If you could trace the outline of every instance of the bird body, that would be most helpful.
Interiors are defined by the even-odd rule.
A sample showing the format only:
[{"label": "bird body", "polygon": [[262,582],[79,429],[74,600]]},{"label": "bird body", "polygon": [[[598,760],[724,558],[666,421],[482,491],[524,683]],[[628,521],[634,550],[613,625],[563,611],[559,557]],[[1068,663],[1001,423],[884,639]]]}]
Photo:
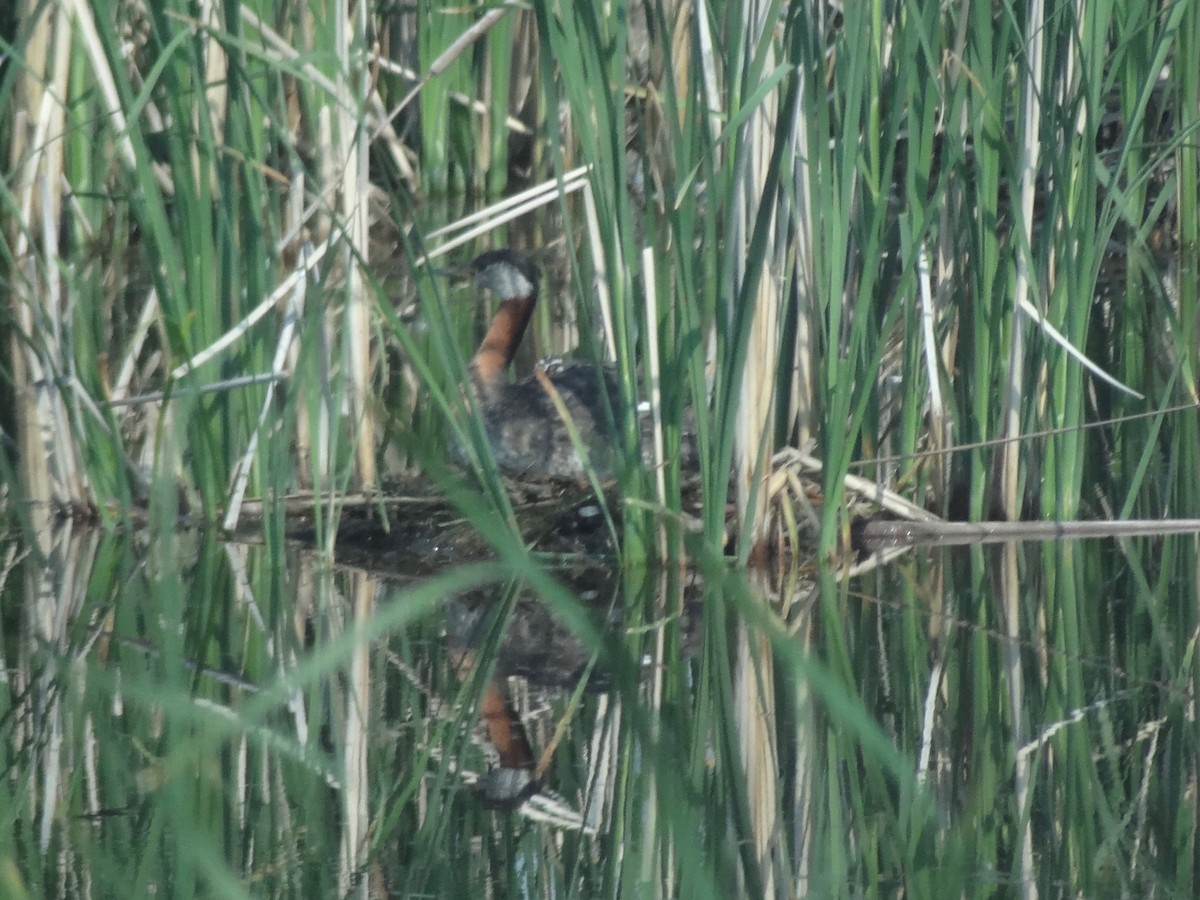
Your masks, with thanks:
[{"label": "bird body", "polygon": [[575,431],[579,445],[587,449],[588,463],[602,476],[612,476],[615,467],[613,431],[606,399],[619,397],[619,390],[612,367],[570,363],[557,368],[552,375],[545,371],[502,385],[474,382],[486,433],[500,470],[510,474],[573,477],[583,475],[584,467],[575,443],[555,401],[560,401]]},{"label": "bird body", "polygon": [[[500,470],[511,475],[578,477],[586,472],[575,442],[587,450],[588,464],[603,478],[615,474],[617,442],[613,423],[621,421],[619,384],[613,366],[574,362],[540,366],[532,375],[511,382],[507,373],[531,318],[538,297],[541,274],[535,263],[523,254],[505,249],[486,252],[469,264],[476,285],[492,292],[501,302],[480,345],[470,362],[470,382],[483,418],[484,429]],[[687,435],[684,442],[684,465],[695,465],[694,436]],[[643,429],[643,458],[648,458],[648,421]]]}]

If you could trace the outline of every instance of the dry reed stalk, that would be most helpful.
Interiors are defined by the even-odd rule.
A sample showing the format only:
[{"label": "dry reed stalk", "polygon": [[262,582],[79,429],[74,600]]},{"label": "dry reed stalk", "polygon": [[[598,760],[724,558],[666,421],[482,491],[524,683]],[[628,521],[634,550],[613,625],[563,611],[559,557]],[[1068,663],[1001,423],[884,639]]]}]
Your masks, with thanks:
[{"label": "dry reed stalk", "polygon": [[11,337],[11,357],[19,434],[21,477],[26,499],[34,501],[33,524],[40,535],[49,523],[49,503],[86,502],[80,454],[58,379],[70,376],[70,347],[64,347],[61,326],[65,319],[65,290],[57,260],[64,179],[62,137],[66,114],[61,98],[66,98],[72,36],[67,10],[60,5],[48,10],[31,1],[24,5],[22,21],[34,22],[13,97],[13,134],[10,147],[10,170],[18,215],[10,221],[7,238],[15,262],[12,282],[13,316],[17,326]]},{"label": "dry reed stalk", "polygon": [[248,441],[246,450],[235,471],[234,483],[222,527],[231,532],[236,529],[260,435],[269,418],[274,402],[275,387],[284,376],[289,360],[294,358],[294,336],[302,319],[307,283],[307,278],[300,278],[296,284],[283,322],[272,368],[272,380],[268,383],[257,424]]},{"label": "dry reed stalk", "polygon": [[425,263],[439,258],[482,235],[491,232],[501,225],[533,210],[557,202],[565,195],[589,186],[587,166],[572,169],[560,178],[551,179],[519,193],[505,198],[489,206],[454,221],[426,235],[427,242],[461,231],[440,244],[425,256]]},{"label": "dry reed stalk", "polygon": [[[130,135],[132,125],[127,121],[115,79],[93,18],[93,11],[86,0],[65,0],[65,6],[70,12],[76,30],[74,36],[81,42],[106,111],[112,122],[109,133],[116,136],[118,149],[130,172],[137,171],[138,163]],[[154,176],[160,187],[168,196],[174,193],[170,176],[160,164],[153,167]]]},{"label": "dry reed stalk", "polygon": [[937,452],[930,462],[933,470],[932,480],[938,497],[946,497],[949,490],[949,475],[948,456],[945,452],[951,439],[952,433],[948,412],[943,400],[938,359],[939,348],[936,339],[935,330],[937,315],[931,284],[929,254],[927,247],[923,243],[918,252],[918,281],[922,330],[922,355],[926,365],[926,372],[929,388],[929,434],[931,449]]},{"label": "dry reed stalk", "polygon": [[359,112],[371,90],[370,74],[364,55],[357,49],[368,46],[366,4],[358,3],[351,12],[348,4],[339,8],[339,27],[347,30],[338,43],[343,62],[338,70],[347,74],[342,88],[345,101],[341,104],[339,157],[343,160],[341,186],[341,213],[346,232],[347,297],[345,315],[344,364],[349,387],[348,396],[358,469],[358,486],[366,490],[374,487],[378,480],[375,455],[376,427],[374,408],[370,400],[371,365],[369,304],[363,269],[369,262],[369,223],[367,197],[370,193],[368,136]]},{"label": "dry reed stalk", "polygon": [[[69,847],[71,838],[60,831],[60,813],[74,787],[69,718],[72,707],[65,692],[57,687],[68,671],[67,653],[77,638],[70,632],[85,604],[99,540],[96,530],[79,528],[69,520],[47,537],[48,556],[25,567],[25,594],[23,601],[28,614],[21,617],[21,634],[17,641],[16,682],[34,698],[33,705],[37,710],[37,731],[46,737],[22,748],[38,758],[31,786],[37,820],[38,848],[45,855],[56,838]],[[80,689],[87,688],[88,668],[68,670]]]},{"label": "dry reed stalk", "polygon": [[[646,364],[647,398],[652,419],[653,465],[655,476],[655,498],[661,506],[666,506],[665,465],[661,403],[661,368],[659,354],[658,311],[655,276],[655,264],[653,252],[649,247],[642,249],[642,268],[645,287],[647,342],[648,351]],[[660,518],[656,530],[659,558],[667,560],[667,534],[665,521]]]},{"label": "dry reed stalk", "polygon": [[[779,713],[775,689],[774,654],[768,636],[761,630],[742,623],[737,632],[734,695],[733,705],[745,780],[754,858],[760,862],[762,897],[779,897],[782,886],[777,880],[787,878],[778,869],[778,863],[785,855],[779,844],[784,831],[780,820],[779,755],[775,737]],[[765,607],[772,604],[768,573],[758,568],[750,574],[750,584]]]},{"label": "dry reed stalk", "polygon": [[[689,91],[688,87],[694,67],[692,56],[694,3],[690,0],[666,0],[663,4],[664,17],[671,32],[670,45],[671,58],[670,63],[675,84],[676,94],[681,97],[686,96]],[[681,104],[680,113],[684,113],[685,109]]]},{"label": "dry reed stalk", "polygon": [[[659,794],[657,772],[652,768],[647,772],[646,788],[643,799],[644,819],[648,826],[646,832],[647,837],[643,851],[643,884],[653,883],[655,872],[670,872],[673,867],[664,864],[664,857],[671,853],[670,836],[662,843],[655,838],[661,833],[658,824],[661,798]],[[662,737],[662,718],[665,689],[665,675],[668,669],[664,627],[655,628],[653,647],[651,654],[651,678],[646,699],[649,715],[650,743],[658,743]],[[660,616],[666,608],[669,591],[669,577],[668,568],[664,566],[657,572],[657,585],[653,595],[658,599]],[[680,595],[678,602],[681,607],[683,599]],[[665,896],[674,896],[673,891]]]},{"label": "dry reed stalk", "polygon": [[421,79],[388,115],[383,124],[370,138],[373,142],[384,127],[389,125],[417,96],[428,82],[442,73],[475,42],[484,36],[505,16],[517,7],[515,0],[505,0],[500,7],[487,12],[444,51],[430,66],[428,71]]},{"label": "dry reed stalk", "polygon": [[616,360],[616,351],[611,292],[608,288],[609,282],[604,253],[601,226],[592,186],[589,180],[585,186],[584,195],[587,230],[594,270],[594,284],[596,300],[602,318],[605,347],[609,360]]},{"label": "dry reed stalk", "polygon": [[[371,741],[370,737],[378,727],[372,715],[371,694],[372,681],[370,659],[374,644],[365,637],[355,641],[347,672],[342,760],[344,764],[342,799],[343,803],[342,836],[340,852],[339,886],[343,896],[349,896],[356,881],[365,881],[362,876],[371,848],[369,836],[371,794],[368,779]],[[354,615],[352,625],[359,626],[366,624],[375,613],[377,581],[364,571],[356,571],[352,578],[351,591]],[[331,571],[325,570],[325,577],[332,578]],[[331,595],[334,588],[330,585],[326,589]]]},{"label": "dry reed stalk", "polygon": [[[214,142],[220,142],[226,133],[227,115],[229,106],[228,85],[228,60],[223,43],[213,38],[212,33],[219,33],[223,24],[219,4],[205,4],[202,8],[199,34],[203,36],[204,54],[204,88],[205,104],[193,106],[194,130],[198,136],[210,131]],[[193,176],[198,182],[204,170],[201,166],[201,147],[199,142],[192,142],[190,150]],[[216,197],[220,195],[221,187],[214,156],[210,156],[207,174],[210,189]],[[199,119],[207,113],[208,128],[201,126]]]},{"label": "dry reed stalk", "polygon": [[304,255],[303,263],[276,287],[272,294],[251,311],[236,325],[227,331],[211,344],[171,371],[169,378],[178,379],[213,359],[244,336],[252,326],[278,307],[281,302],[293,295],[300,282],[308,278],[315,267],[329,249],[329,243],[323,243]]},{"label": "dry reed stalk", "polygon": [[[298,267],[302,277],[308,277],[309,263],[313,250],[309,244],[298,240],[302,230],[302,223],[308,220],[304,210],[307,180],[303,167],[296,167],[288,186],[288,198],[284,214],[287,234],[294,235],[284,245],[290,251],[288,258],[297,258],[302,261]],[[308,489],[313,488],[313,439],[315,432],[307,403],[297,403],[294,435],[295,449],[295,473],[298,486]],[[287,359],[285,364],[287,372],[294,372],[300,361],[300,341],[290,341]]]},{"label": "dry reed stalk", "polygon": [[582,818],[584,830],[597,834],[604,823],[612,821],[615,791],[618,778],[618,761],[620,753],[620,739],[622,702],[619,694],[602,694],[595,699],[595,723],[588,746],[586,758],[589,762],[585,793],[586,803]]},{"label": "dry reed stalk", "polygon": [[[416,70],[374,54],[372,58],[372,64],[389,73],[414,81],[420,80],[420,75]],[[461,92],[451,90],[446,95],[451,102],[482,116],[488,115],[488,105],[483,101],[469,96]],[[534,130],[513,115],[507,115],[503,121],[503,126],[514,134],[530,137],[535,135]]]},{"label": "dry reed stalk", "polygon": [[[814,883],[823,879],[824,858],[814,860],[816,823],[820,816],[821,803],[816,797],[818,781],[815,772],[818,762],[819,730],[811,686],[806,678],[794,679],[791,703],[795,727],[787,737],[791,739],[790,754],[794,763],[792,792],[790,797],[793,843],[790,849],[794,897],[809,897]],[[793,641],[804,654],[813,654],[814,613],[812,604],[797,605],[795,586],[785,594],[786,619]]]},{"label": "dry reed stalk", "polygon": [[704,86],[704,95],[708,104],[706,120],[709,131],[709,139],[715,146],[716,152],[720,152],[720,145],[717,140],[723,129],[723,112],[720,105],[720,83],[717,56],[712,33],[709,26],[709,11],[705,3],[701,2],[696,5],[695,16],[697,31],[697,42],[700,55],[699,64]]},{"label": "dry reed stalk", "polygon": [[[1033,759],[1020,756],[1020,750],[1025,744],[1028,730],[1026,707],[1024,703],[1024,673],[1021,649],[1027,637],[1021,627],[1021,604],[1020,547],[1011,542],[1002,548],[1002,563],[999,574],[1000,595],[1004,606],[1004,622],[1006,639],[1003,644],[1002,664],[1011,714],[1009,743],[1014,753],[1014,805],[1019,812],[1019,860],[1015,868],[1023,900],[1036,900],[1038,894],[1032,846],[1032,830],[1028,812],[1031,806]],[[1039,16],[1030,21],[1040,23],[1044,20]],[[1040,9],[1040,0],[1034,0],[1034,5]]]},{"label": "dry reed stalk", "polygon": [[[1042,0],[1031,0],[1027,28],[1028,52],[1020,143],[1022,157],[1019,175],[1021,238],[1018,244],[1008,383],[1005,395],[1003,417],[1005,438],[1016,438],[1020,430],[1020,412],[1023,406],[1024,314],[1020,308],[1027,300],[1030,288],[1034,201],[1040,150],[1040,101],[1044,88],[1041,78],[1043,68],[1045,12]],[[1000,576],[1000,590],[1004,609],[1005,629],[1009,639],[1004,646],[1004,665],[1012,713],[1011,742],[1015,752],[1023,745],[1025,732],[1024,680],[1020,649],[1021,630],[1020,577],[1017,545],[1005,545]],[[1019,849],[1015,867],[1024,900],[1033,900],[1037,895],[1032,845],[1032,830],[1027,812],[1030,808],[1031,762],[1018,760],[1014,773],[1015,805],[1021,812],[1017,842]],[[1002,458],[1002,506],[1006,518],[1014,521],[1020,518],[1019,444],[1011,439],[1004,447]]]},{"label": "dry reed stalk", "polygon": [[[765,552],[768,520],[766,483],[771,471],[770,456],[773,446],[774,389],[780,362],[779,344],[783,305],[779,279],[773,273],[780,270],[778,253],[783,249],[777,238],[777,217],[772,209],[767,244],[777,255],[767,260],[757,282],[747,350],[737,406],[734,461],[739,519],[744,530],[752,535],[751,556]],[[775,197],[764,196],[778,116],[778,93],[771,90],[748,120],[744,132],[744,164],[739,177],[737,215],[738,248],[749,249],[749,237],[764,207],[775,203]],[[770,4],[749,3],[744,9],[745,53],[749,59],[773,24],[769,16]],[[767,43],[764,71],[771,71],[776,63],[773,44]],[[746,273],[739,262],[736,273],[735,295],[739,292]]]},{"label": "dry reed stalk", "polygon": [[1004,447],[1001,460],[1001,504],[1006,516],[1012,520],[1019,520],[1021,508],[1019,492],[1019,444],[1014,440],[1020,433],[1020,414],[1023,404],[1024,336],[1025,326],[1022,308],[1030,293],[1034,201],[1040,152],[1040,99],[1042,92],[1041,74],[1043,62],[1042,18],[1044,11],[1041,0],[1033,0],[1030,7],[1029,52],[1024,85],[1020,142],[1021,158],[1019,176],[1021,230],[1017,241],[1016,276],[1012,314],[1008,380],[1004,394],[1004,436],[1010,440]]},{"label": "dry reed stalk", "polygon": [[795,447],[807,446],[814,436],[815,424],[814,386],[816,369],[815,336],[812,326],[814,312],[812,299],[815,295],[815,228],[810,190],[811,178],[809,162],[808,131],[801,113],[809,85],[804,67],[798,67],[797,76],[801,85],[796,93],[797,113],[794,117],[793,140],[796,149],[792,174],[794,186],[792,224],[795,230],[795,249],[796,255],[792,284],[796,299],[797,314],[787,421],[788,435],[795,433]]},{"label": "dry reed stalk", "polygon": [[156,291],[152,286],[147,292],[125,355],[116,378],[108,392],[110,401],[118,401],[129,396],[138,361],[146,339],[159,314],[159,303]]},{"label": "dry reed stalk", "polygon": [[[304,61],[299,50],[245,6],[240,6],[239,13],[244,22],[257,30],[265,45],[259,50],[271,62],[287,63],[298,71],[300,76],[332,97],[338,97],[338,92],[335,83],[311,62]],[[372,89],[366,99],[366,121],[371,129],[372,141],[381,140],[403,178],[413,187],[417,185],[418,177],[409,158],[412,153],[403,143],[393,128],[377,91]],[[372,52],[369,64],[404,75],[408,72]],[[291,124],[294,131],[299,114],[296,110]],[[294,100],[294,90],[290,95]]]}]

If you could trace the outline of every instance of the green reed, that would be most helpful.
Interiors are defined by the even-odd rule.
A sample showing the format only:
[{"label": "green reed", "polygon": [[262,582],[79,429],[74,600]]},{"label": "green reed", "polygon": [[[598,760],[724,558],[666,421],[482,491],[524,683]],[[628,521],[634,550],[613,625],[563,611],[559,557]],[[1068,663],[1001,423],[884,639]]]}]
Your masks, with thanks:
[{"label": "green reed", "polygon": [[[748,343],[752,289],[766,270],[787,283],[780,362],[808,361],[799,383],[782,370],[773,406],[760,415],[774,445],[812,432],[828,464],[825,544],[834,540],[841,472],[853,461],[922,449],[930,370],[942,382],[954,444],[996,438],[1011,330],[1028,332],[1023,382],[1037,400],[1019,414],[1024,432],[1077,427],[1087,418],[1085,373],[1057,345],[1006,306],[1018,256],[1037,274],[1029,300],[1068,341],[1130,383],[1151,372],[1164,387],[1159,406],[1182,399],[1195,350],[1185,340],[1146,351],[1184,365],[1183,381],[1170,388],[1170,366],[1148,366],[1135,334],[1185,335],[1195,330],[1194,278],[1180,278],[1178,310],[1160,293],[1149,311],[1124,298],[1103,324],[1077,298],[1095,294],[1110,238],[1130,246],[1126,285],[1154,269],[1139,250],[1167,192],[1151,182],[1167,157],[1178,156],[1177,196],[1191,204],[1193,122],[1179,121],[1164,140],[1162,110],[1186,109],[1190,84],[1155,81],[1191,19],[1183,4],[1161,19],[1135,8],[1117,18],[1112,35],[1066,14],[1048,19],[1053,103],[1041,101],[1041,175],[1059,187],[1039,200],[1038,225],[1028,234],[1011,201],[1022,172],[1012,137],[1021,98],[1009,60],[1022,58],[1023,20],[971,8],[964,23],[930,9],[889,22],[862,8],[836,28],[794,10],[768,42],[744,52],[736,19],[716,17],[716,58],[672,9],[649,9],[647,65],[657,88],[646,92],[625,81],[627,24],[553,6],[537,7],[543,108],[569,108],[566,132],[547,117],[551,164],[560,170],[581,159],[591,164],[625,400],[643,393],[647,341],[656,339],[663,359],[668,449],[684,402],[698,408],[708,496],[718,498],[731,459],[741,361],[764,350]],[[336,102],[316,72],[263,46],[249,7],[237,6],[231,29],[201,28],[158,10],[140,54],[148,81],[134,90],[112,21],[97,16],[98,45],[88,63],[112,79],[114,98],[85,93],[64,121],[62,169],[72,190],[62,243],[71,264],[58,272],[75,297],[73,346],[54,350],[56,375],[102,402],[114,373],[133,365],[137,390],[164,387],[163,374],[211,343],[266,297],[299,248],[282,242],[294,226],[277,177],[307,170],[284,128],[292,88],[300,99],[298,135],[320,143],[316,112]],[[488,144],[492,184],[503,167],[497,97],[507,86],[493,49],[527,27],[513,21],[426,84],[421,177],[448,178],[470,141]],[[190,415],[185,487],[210,518],[221,508],[233,449],[244,446],[265,391],[254,387],[200,400]],[[127,414],[77,408],[62,442],[89,448],[83,464],[94,498],[135,497],[153,460],[153,423],[128,444]],[[729,231],[731,196],[746,187],[744,131],[751,115],[774,92],[784,101],[760,207],[778,222],[783,244],[764,245],[767,230]],[[1024,475],[1048,514],[1072,515],[1090,445],[1070,431],[1041,442],[1038,467]],[[275,333],[252,328],[234,358],[220,357],[169,383],[170,391],[184,392],[267,366]],[[948,467],[975,516],[990,512],[996,450],[975,450]],[[924,254],[935,264],[934,348],[921,346],[917,261]],[[438,56],[472,17],[426,9],[424,57]],[[469,89],[474,71],[495,84],[487,134],[449,93]],[[647,245],[655,255],[659,321],[645,322],[639,250]],[[1110,95],[1119,103],[1124,129],[1102,158],[1093,145]],[[315,367],[330,384],[326,400],[308,412],[328,416],[341,392],[341,360],[330,357]],[[625,492],[648,498],[649,486],[637,471],[633,420],[622,427],[630,467]],[[134,253],[144,282],[124,288],[106,272],[106,262]],[[344,256],[322,263],[324,302],[337,306]],[[897,377],[894,420],[871,373],[884,360]],[[1143,408],[1105,387],[1092,413],[1120,414]],[[120,129],[118,113],[134,120],[152,105],[171,127]],[[348,433],[323,451],[342,467],[361,440]],[[311,32],[333,54],[336,29],[315,19]],[[630,525],[631,560],[654,525]],[[716,502],[706,507],[709,541],[723,528]],[[917,468],[918,483],[943,494],[948,485]],[[667,40],[692,67],[666,65]],[[348,224],[330,208],[331,236]],[[76,65],[66,85],[89,86]],[[145,302],[151,328],[135,328]],[[815,89],[829,73],[833,95]],[[639,198],[625,190],[636,179],[644,188]]]},{"label": "green reed", "polygon": [[[21,8],[0,93],[8,176],[0,186],[9,231],[0,251],[6,287],[36,314],[13,315],[5,378],[19,380],[18,353],[38,358],[48,372],[62,416],[44,419],[55,446],[0,450],[7,496],[47,497],[30,474],[42,460],[75,459],[80,476],[55,468],[71,499],[94,500],[112,520],[138,505],[151,511],[153,562],[101,555],[83,608],[101,621],[117,596],[116,632],[155,647],[158,655],[126,647],[108,669],[80,650],[82,706],[99,730],[105,805],[132,809],[98,837],[76,818],[67,827],[104,885],[183,885],[182,893],[295,893],[290,858],[328,895],[342,809],[323,779],[346,761],[279,723],[298,695],[332,735],[343,719],[324,703],[356,652],[377,638],[412,671],[430,672],[453,716],[427,727],[404,718],[430,698],[410,681],[396,689],[401,734],[377,734],[392,762],[373,769],[371,859],[397,867],[412,890],[466,895],[485,880],[517,889],[515,858],[547,894],[761,895],[790,882],[811,896],[1008,894],[1030,879],[1043,891],[1194,894],[1194,743],[1184,688],[1194,688],[1195,544],[1181,539],[1027,550],[1017,670],[1007,655],[994,559],[980,549],[946,570],[923,557],[849,588],[821,570],[818,597],[785,628],[761,597],[722,570],[729,473],[742,448],[814,437],[825,468],[820,552],[833,550],[844,522],[842,479],[852,466],[943,509],[953,500],[977,520],[1002,510],[1003,455],[995,444],[930,461],[920,451],[1033,433],[1015,459],[1027,510],[1045,517],[1185,515],[1200,508],[1197,417],[1173,412],[1084,431],[1082,424],[1194,402],[1198,353],[1196,263],[1184,254],[1166,291],[1152,226],[1170,205],[1185,253],[1196,249],[1197,5],[1056,7],[1035,22],[1020,4],[813,7],[767,3],[759,39],[746,5],[649,5],[644,28],[623,8],[541,1],[512,14],[428,82],[398,127],[408,144],[374,143],[371,174],[385,189],[423,331],[398,312],[386,279],[351,297],[349,266],[379,264],[361,242],[345,250],[364,182],[346,176],[352,138],[381,126],[358,95],[366,37],[303,5],[231,3],[201,26],[185,4],[148,5],[134,28],[95,7],[96,44],[35,5]],[[590,322],[597,271],[611,294],[622,407],[623,591],[611,594],[630,626],[612,639],[514,536],[508,498],[461,384],[475,312],[420,266],[436,218],[419,194],[506,188],[512,87],[529,86],[536,178],[590,164],[597,229],[561,209],[577,295]],[[371,358],[392,445],[434,478],[492,541],[500,562],[401,590],[356,629],[331,582],[310,598],[317,645],[297,640],[281,516],[269,511],[263,531],[271,554],[250,567],[266,625],[253,621],[211,545],[197,552],[174,532],[180,506],[216,523],[267,394],[262,385],[199,395],[197,389],[271,368],[283,318],[274,311],[222,355],[173,377],[171,372],[238,324],[304,259],[299,228],[316,244],[337,240],[308,285],[292,376],[269,409],[248,494],[279,497],[303,486],[347,492],[362,475],[364,409],[355,411],[351,360]],[[523,583],[610,666],[624,707],[610,829],[599,839],[502,829],[453,786],[450,759],[470,752],[468,711],[494,667],[516,593],[505,593],[469,678],[425,648],[441,631],[419,613],[479,580]],[[699,560],[709,581],[702,652],[689,658],[679,614],[637,564],[655,554],[666,522],[668,557]],[[0,800],[20,848],[18,865],[0,849],[6,893],[53,894],[58,884],[19,793],[6,782]],[[661,359],[667,459],[664,498],[641,465],[632,399],[645,394],[652,340]],[[682,538],[676,446],[685,405],[695,408],[705,502],[701,537]],[[258,758],[271,810],[307,823],[303,848],[275,821],[238,825],[227,777],[242,756]],[[475,9],[417,8],[419,76],[479,17]],[[1146,399],[1101,384],[1013,304],[1026,275],[1029,301],[1067,341]],[[61,136],[17,146],[42,107],[24,99],[26,73],[62,94]],[[739,422],[745,361],[779,356],[772,400]],[[754,336],[759,286],[779,279],[779,332]],[[103,405],[115,384],[123,393],[168,392],[138,413]],[[554,768],[573,789],[590,753],[581,740]],[[208,672],[232,667],[257,686],[252,698],[218,686]],[[589,725],[615,720],[596,698],[579,695],[574,714]],[[377,73],[384,108],[408,94],[410,79]],[[439,465],[451,440],[472,460],[466,478]],[[338,510],[314,504],[324,547],[333,545]],[[352,334],[341,312],[366,297],[372,320]],[[1016,802],[1014,770],[1032,758],[1028,807]],[[35,773],[38,758],[6,749],[3,770]],[[59,167],[29,179],[26,167],[54,145]],[[922,257],[932,273],[931,326],[923,328]],[[763,144],[754,117],[774,103],[776,132]],[[536,51],[513,63],[512,42],[534,30]],[[1005,405],[1018,333],[1021,390]],[[30,35],[42,27],[58,40],[45,60]],[[1028,834],[1039,851],[1031,872],[1016,850]],[[661,683],[642,687],[642,659],[653,658]],[[643,72],[631,78],[625,63],[645,43]],[[1033,215],[1020,208],[1022,183],[1036,187]],[[1112,245],[1125,247],[1124,271],[1109,272]],[[281,46],[252,20],[260,16],[285,35]],[[77,773],[65,808],[83,809]],[[131,705],[129,720],[108,712],[117,696]],[[1017,723],[1037,746],[1013,746]],[[750,556],[748,520],[735,556]],[[380,684],[399,676],[377,659]],[[1014,678],[1027,702],[1010,709]],[[1035,34],[1045,57],[1030,68]]]}]

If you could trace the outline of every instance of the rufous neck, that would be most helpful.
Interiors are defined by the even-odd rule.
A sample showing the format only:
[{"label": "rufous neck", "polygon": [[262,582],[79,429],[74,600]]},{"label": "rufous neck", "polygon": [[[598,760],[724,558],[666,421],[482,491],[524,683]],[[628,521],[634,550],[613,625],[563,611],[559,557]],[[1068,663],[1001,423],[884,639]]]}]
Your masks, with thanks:
[{"label": "rufous neck", "polygon": [[520,718],[510,703],[500,682],[494,680],[488,684],[483,694],[480,711],[490,739],[500,756],[500,764],[503,768],[518,769],[532,769],[536,762],[532,748]]},{"label": "rufous neck", "polygon": [[493,319],[483,340],[471,361],[471,371],[475,378],[484,385],[503,382],[529,323],[536,301],[536,294],[526,297],[509,299],[502,302]]}]

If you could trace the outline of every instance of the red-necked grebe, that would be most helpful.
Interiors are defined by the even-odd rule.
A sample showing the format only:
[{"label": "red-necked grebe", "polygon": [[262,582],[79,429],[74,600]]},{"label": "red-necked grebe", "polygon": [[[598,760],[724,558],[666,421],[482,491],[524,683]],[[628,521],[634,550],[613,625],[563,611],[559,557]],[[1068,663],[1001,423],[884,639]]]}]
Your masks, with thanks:
[{"label": "red-necked grebe", "polygon": [[[539,367],[535,374],[510,382],[508,371],[531,318],[539,293],[541,274],[536,264],[526,255],[506,248],[483,253],[468,265],[476,285],[490,291],[501,301],[485,336],[470,362],[470,378],[483,418],[485,431],[500,470],[513,475],[579,477],[585,470],[553,395],[562,403],[593,468],[602,477],[611,477],[615,468],[616,441],[611,422],[621,422],[619,385],[613,366],[574,362]],[[684,468],[696,467],[695,435],[684,434],[681,452]],[[642,434],[643,458],[649,463],[649,421],[643,416]]]}]

